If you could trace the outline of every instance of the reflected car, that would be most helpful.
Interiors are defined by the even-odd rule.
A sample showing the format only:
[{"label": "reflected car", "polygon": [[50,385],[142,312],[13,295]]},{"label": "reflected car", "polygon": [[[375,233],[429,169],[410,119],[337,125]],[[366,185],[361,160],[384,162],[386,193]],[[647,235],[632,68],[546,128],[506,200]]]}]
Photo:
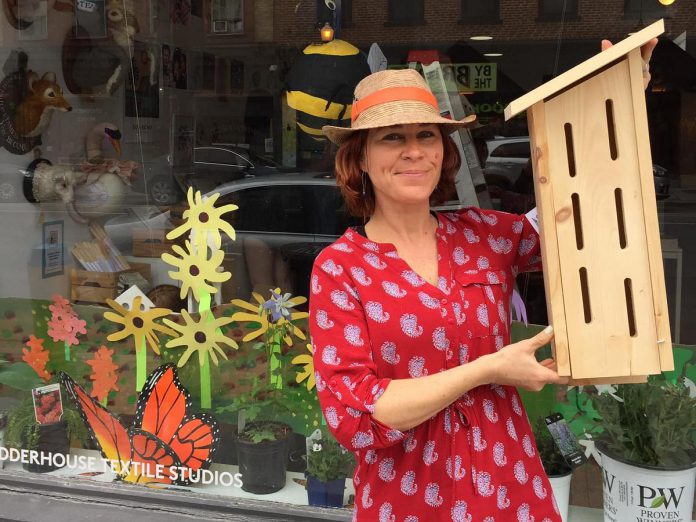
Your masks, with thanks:
[{"label": "reflected car", "polygon": [[[267,293],[269,288],[280,286],[283,290],[307,296],[311,268],[315,257],[325,247],[337,239],[346,229],[359,221],[349,215],[332,173],[308,173],[274,174],[246,177],[220,185],[206,195],[220,194],[216,206],[234,204],[240,208],[223,216],[234,228],[237,234],[235,242],[224,236],[222,248],[225,253],[224,267],[233,274],[230,282],[223,284],[222,299],[226,301],[237,296],[246,298],[252,290]],[[125,254],[132,253],[132,230],[137,227],[154,231],[175,228],[175,221],[182,218],[171,211],[162,212],[157,206],[131,208],[128,214],[112,218],[105,223],[104,228],[116,246]]]},{"label": "reflected car", "polygon": [[[484,176],[489,187],[506,190],[513,190],[525,168],[530,162],[531,152],[529,136],[519,136],[517,137],[497,137],[486,142],[488,154],[483,168]],[[669,171],[660,165],[653,164],[653,178],[655,187],[656,197],[659,200],[668,198],[670,190],[670,180]]]}]

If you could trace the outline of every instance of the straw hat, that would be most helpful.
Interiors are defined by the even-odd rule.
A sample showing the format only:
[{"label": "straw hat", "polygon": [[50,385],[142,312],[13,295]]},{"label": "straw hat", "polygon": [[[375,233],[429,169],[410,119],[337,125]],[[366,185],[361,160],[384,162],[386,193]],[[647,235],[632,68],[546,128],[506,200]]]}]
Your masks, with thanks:
[{"label": "straw hat", "polygon": [[361,80],[356,87],[352,108],[351,127],[323,126],[322,130],[329,140],[339,145],[356,130],[369,129],[400,124],[433,123],[441,125],[444,134],[449,134],[462,127],[474,125],[476,115],[470,115],[459,121],[448,119],[441,116],[436,99],[419,73],[411,68],[402,70],[385,70],[374,73]]}]

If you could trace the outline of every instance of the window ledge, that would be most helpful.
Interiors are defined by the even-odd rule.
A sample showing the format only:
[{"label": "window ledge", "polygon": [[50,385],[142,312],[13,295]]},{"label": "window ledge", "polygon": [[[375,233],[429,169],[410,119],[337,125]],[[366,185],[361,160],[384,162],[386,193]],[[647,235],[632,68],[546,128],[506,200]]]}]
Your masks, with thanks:
[{"label": "window ledge", "polygon": [[499,25],[503,23],[503,20],[500,18],[461,18],[458,20],[458,24],[463,25]]},{"label": "window ledge", "polygon": [[384,27],[396,27],[419,26],[423,26],[427,25],[425,20],[407,20],[395,21],[391,20],[384,23]]},{"label": "window ledge", "polygon": [[[539,15],[535,20],[536,22],[543,23],[560,23],[563,19],[559,16],[543,15]],[[576,14],[574,14],[565,16],[565,22],[572,22],[581,21],[582,18]]]}]

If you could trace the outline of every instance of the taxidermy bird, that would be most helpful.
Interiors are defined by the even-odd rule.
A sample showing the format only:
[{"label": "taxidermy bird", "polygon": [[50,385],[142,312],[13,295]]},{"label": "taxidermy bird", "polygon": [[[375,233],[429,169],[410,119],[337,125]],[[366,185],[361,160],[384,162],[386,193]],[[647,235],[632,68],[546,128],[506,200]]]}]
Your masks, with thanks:
[{"label": "taxidermy bird", "polygon": [[121,153],[120,141],[122,137],[121,133],[117,126],[112,123],[104,122],[94,125],[86,137],[85,142],[86,158],[89,163],[94,164],[99,164],[103,162],[105,157],[104,150],[104,143],[107,142],[113,147],[117,154]]},{"label": "taxidermy bird", "polygon": [[63,48],[63,71],[67,87],[72,92],[80,94],[101,95],[111,95],[123,82],[130,65],[134,39],[139,30],[138,22],[135,16],[132,2],[127,0],[106,0],[107,40],[92,38],[83,27],[73,28],[66,38]]},{"label": "taxidermy bird", "polygon": [[61,88],[56,82],[56,75],[49,71],[40,78],[34,71],[28,71],[27,76],[27,94],[17,108],[14,118],[14,126],[17,133],[24,137],[36,137],[41,135],[48,127],[54,112],[67,112],[72,111],[72,107],[64,97]]}]

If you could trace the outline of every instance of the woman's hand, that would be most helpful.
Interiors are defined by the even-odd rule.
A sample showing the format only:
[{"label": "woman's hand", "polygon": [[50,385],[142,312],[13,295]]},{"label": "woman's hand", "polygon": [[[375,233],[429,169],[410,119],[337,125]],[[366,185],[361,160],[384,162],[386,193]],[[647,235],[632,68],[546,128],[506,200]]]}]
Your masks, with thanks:
[{"label": "woman's hand", "polygon": [[531,338],[506,346],[496,353],[489,356],[492,365],[493,373],[492,382],[502,385],[509,385],[519,387],[531,391],[539,391],[547,384],[565,384],[569,381],[567,377],[560,377],[556,372],[556,364],[551,358],[538,363],[535,357],[535,352],[553,339],[553,330],[550,325],[542,332]]},{"label": "woman's hand", "polygon": [[[643,61],[643,74],[644,88],[646,90],[651,79],[649,63],[653,52],[658,42],[658,38],[653,38],[653,39],[644,44],[641,48],[641,53]],[[608,40],[602,40],[601,45],[601,50],[604,51],[610,48],[613,44]]]}]

